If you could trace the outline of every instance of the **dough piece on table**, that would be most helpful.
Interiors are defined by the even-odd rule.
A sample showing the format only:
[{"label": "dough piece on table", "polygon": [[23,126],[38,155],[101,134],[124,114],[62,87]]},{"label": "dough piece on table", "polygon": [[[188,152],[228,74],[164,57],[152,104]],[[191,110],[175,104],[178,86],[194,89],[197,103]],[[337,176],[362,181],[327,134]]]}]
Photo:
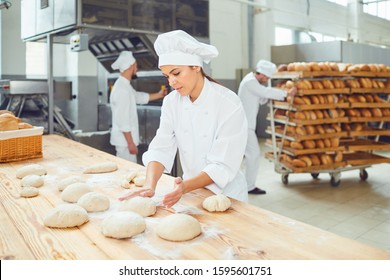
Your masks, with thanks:
[{"label": "dough piece on table", "polygon": [[68,177],[61,180],[57,183],[57,187],[59,191],[63,191],[65,188],[71,184],[76,183],[84,183],[84,180],[81,178],[77,176],[70,176],[72,177]]},{"label": "dough piece on table", "polygon": [[38,196],[39,192],[39,190],[37,188],[33,187],[23,187],[20,193],[20,196],[23,197],[28,198]]},{"label": "dough piece on table", "polygon": [[101,226],[101,231],[104,236],[118,239],[129,238],[137,234],[144,232],[146,226],[144,218],[140,215],[136,213],[127,211],[120,211],[122,212],[117,212],[110,216],[104,219]]},{"label": "dough piece on table", "polygon": [[208,197],[204,200],[202,205],[204,209],[205,209],[210,212],[221,212],[225,211],[231,206],[231,202],[229,198],[226,196],[222,194],[217,194],[219,195],[213,195],[209,197]]},{"label": "dough piece on table", "polygon": [[79,199],[82,196],[87,193],[92,191],[92,189],[85,183],[73,183],[65,188],[61,194],[61,199],[64,201],[72,203],[76,203]]},{"label": "dough piece on table", "polygon": [[146,178],[146,176],[142,175],[138,176],[133,179],[134,184],[138,187],[142,187],[144,185]]},{"label": "dough piece on table", "polygon": [[28,175],[22,178],[21,182],[21,186],[24,187],[32,187],[37,188],[43,186],[44,182],[44,180],[42,176],[36,175],[32,174],[34,175]]},{"label": "dough piece on table", "polygon": [[63,228],[74,227],[79,226],[87,222],[89,219],[87,212],[84,208],[75,204],[62,204],[50,210],[47,214],[44,219],[44,225],[48,227],[59,228]]},{"label": "dough piece on table", "polygon": [[147,217],[155,214],[156,212],[156,207],[155,203],[152,199],[148,197],[143,197],[138,196],[131,198],[122,202],[119,208],[120,211],[130,211],[135,212],[144,217]]},{"label": "dough piece on table", "polygon": [[88,192],[80,197],[77,202],[78,205],[82,207],[88,212],[98,212],[107,210],[110,206],[110,201],[108,197],[101,193],[95,192]]},{"label": "dough piece on table", "polygon": [[138,187],[142,187],[144,185],[146,177],[144,172],[133,171],[124,176],[121,185],[122,187],[128,189],[132,188],[134,186]]},{"label": "dough piece on table", "polygon": [[117,164],[113,162],[101,162],[103,163],[98,163],[91,166],[87,168],[82,172],[86,174],[105,173],[112,172],[117,170],[118,168]]},{"label": "dough piece on table", "polygon": [[201,234],[201,227],[199,221],[193,217],[189,215],[185,214],[173,214],[162,219],[157,228],[157,235],[163,239],[171,241],[185,241],[190,240]]},{"label": "dough piece on table", "polygon": [[16,177],[20,179],[28,175],[46,175],[47,173],[46,169],[42,166],[38,164],[29,164],[31,165],[27,165],[20,168],[16,171]]}]

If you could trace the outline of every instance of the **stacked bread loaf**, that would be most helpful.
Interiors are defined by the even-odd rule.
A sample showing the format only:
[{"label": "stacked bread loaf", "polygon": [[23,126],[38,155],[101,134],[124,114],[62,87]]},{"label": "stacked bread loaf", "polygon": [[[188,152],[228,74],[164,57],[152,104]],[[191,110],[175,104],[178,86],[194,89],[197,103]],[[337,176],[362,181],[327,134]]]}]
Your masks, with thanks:
[{"label": "stacked bread loaf", "polygon": [[30,128],[34,127],[32,125],[25,122],[22,122],[22,120],[14,115],[11,111],[4,110],[0,110],[0,131],[6,131],[22,129]]}]

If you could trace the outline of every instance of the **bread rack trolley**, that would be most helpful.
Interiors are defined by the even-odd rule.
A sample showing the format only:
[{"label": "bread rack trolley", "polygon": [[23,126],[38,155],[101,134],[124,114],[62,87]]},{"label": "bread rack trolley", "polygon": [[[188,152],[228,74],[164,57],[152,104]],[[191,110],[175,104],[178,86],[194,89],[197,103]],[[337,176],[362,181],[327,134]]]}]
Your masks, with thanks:
[{"label": "bread rack trolley", "polygon": [[[297,126],[296,120],[291,120],[289,116],[280,117],[275,115],[276,110],[280,109],[290,111],[299,111],[294,104],[294,97],[288,102],[282,102],[270,100],[268,104],[270,111],[268,118],[271,126],[265,131],[271,135],[271,141],[267,140],[266,145],[272,148],[272,152],[266,152],[265,157],[274,162],[275,168],[275,172],[281,174],[282,181],[286,186],[288,183],[288,177],[290,173],[310,173],[314,179],[318,178],[320,173],[329,173],[330,177],[330,184],[334,187],[340,186],[341,178],[341,172],[359,169],[359,178],[363,181],[367,180],[368,176],[366,169],[374,164],[385,163],[390,163],[390,159],[373,153],[374,150],[390,150],[390,144],[378,142],[379,136],[383,135],[390,136],[390,131],[382,128],[384,122],[390,121],[390,117],[354,119],[348,116],[344,118],[336,119],[317,120],[317,124],[326,123],[334,123],[339,121],[347,123],[360,121],[371,122],[375,121],[380,123],[379,128],[371,128],[368,130],[356,132],[341,131],[335,134],[329,134],[329,137],[337,136],[341,140],[339,146],[334,148],[317,148],[301,150],[294,150],[289,147],[284,146],[285,140],[290,141],[297,140],[287,132],[287,126]],[[316,154],[341,152],[343,156],[342,161],[324,165],[323,164],[306,167],[297,167],[282,159],[282,152],[291,156]],[[328,104],[312,105],[312,108],[328,109],[331,108],[349,108],[354,106],[347,102],[344,104]],[[341,90],[333,89],[334,93],[350,94],[359,91],[346,88]],[[387,102],[380,105],[376,104],[367,104],[363,105],[373,108],[377,106],[384,106],[384,108],[389,108],[389,103],[390,95],[388,95]],[[286,74],[294,78],[302,78],[303,73],[293,73]],[[376,140],[361,139],[361,136],[376,136]],[[307,138],[312,139],[328,136],[312,135]],[[384,93],[390,93],[390,89],[385,88]],[[302,96],[302,91],[299,90],[297,96]],[[315,93],[323,94],[317,90],[311,90]],[[275,123],[285,125],[276,127]],[[288,76],[282,74],[282,80]]]}]

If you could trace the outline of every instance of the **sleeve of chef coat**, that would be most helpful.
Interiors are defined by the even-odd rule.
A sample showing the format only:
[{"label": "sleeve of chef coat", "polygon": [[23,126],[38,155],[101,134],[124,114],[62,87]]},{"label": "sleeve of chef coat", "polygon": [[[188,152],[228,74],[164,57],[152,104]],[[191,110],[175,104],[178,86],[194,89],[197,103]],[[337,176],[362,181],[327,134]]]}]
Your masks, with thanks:
[{"label": "sleeve of chef coat", "polygon": [[136,91],[135,97],[136,99],[136,103],[139,104],[147,104],[149,101],[149,94],[145,92]]},{"label": "sleeve of chef coat", "polygon": [[173,95],[169,95],[163,99],[163,104],[161,110],[160,124],[155,136],[151,142],[149,146],[148,151],[143,154],[142,159],[144,166],[147,166],[149,162],[154,161],[161,163],[165,168],[164,172],[169,173],[173,166],[174,160],[177,150],[177,145],[173,127],[174,120],[174,116],[172,107],[174,102],[169,102]]},{"label": "sleeve of chef coat", "polygon": [[231,112],[225,111],[226,116],[223,120],[218,128],[215,138],[210,151],[207,155],[207,166],[202,170],[207,173],[217,186],[222,189],[235,178],[240,168],[244,154],[247,141],[248,131],[248,126],[246,117],[241,103],[240,102],[235,110]]},{"label": "sleeve of chef coat", "polygon": [[129,94],[126,92],[122,95],[121,92],[116,92],[120,97],[117,101],[115,105],[115,110],[112,111],[113,117],[113,119],[119,130],[123,132],[131,132],[136,129],[132,121],[131,108],[131,106],[136,106],[136,104],[132,104],[132,102]]},{"label": "sleeve of chef coat", "polygon": [[253,94],[254,94],[260,97],[260,102],[258,102],[262,105],[268,102],[269,99],[282,100],[284,100],[287,95],[287,92],[283,90],[270,87],[266,87],[262,85],[255,79],[250,81],[249,81],[247,85],[247,90]]}]

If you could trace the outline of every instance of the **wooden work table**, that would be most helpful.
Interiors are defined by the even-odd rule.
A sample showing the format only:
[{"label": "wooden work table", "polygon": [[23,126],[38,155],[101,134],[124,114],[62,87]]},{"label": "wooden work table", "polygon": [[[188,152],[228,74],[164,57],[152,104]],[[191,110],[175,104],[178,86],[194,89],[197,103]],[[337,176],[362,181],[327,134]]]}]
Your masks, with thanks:
[{"label": "wooden work table", "polygon": [[[202,201],[212,193],[204,189],[186,194],[170,211],[159,206],[156,215],[146,218],[146,231],[130,239],[119,240],[104,237],[100,231],[100,221],[118,209],[119,201],[116,199],[129,191],[120,186],[122,176],[134,169],[145,169],[143,167],[63,137],[55,135],[44,135],[43,140],[43,158],[18,162],[0,163],[0,259],[46,260],[57,259],[99,260],[114,259],[120,260],[131,259],[200,259],[204,260],[217,259],[269,259],[273,260],[304,259],[320,259],[324,260],[339,259],[390,259],[390,253],[369,246],[245,203],[233,201],[230,209],[223,213],[208,213],[201,207]],[[72,175],[78,175],[84,178],[94,189],[111,197],[111,206],[109,210],[101,213],[89,213],[89,222],[79,227],[66,229],[53,229],[43,226],[43,220],[47,212],[57,205],[63,203],[56,185],[56,181]],[[170,242],[159,238],[155,233],[155,229],[162,217],[170,215],[173,211],[190,214],[200,221],[202,228],[202,234],[193,240],[185,242]],[[39,196],[32,198],[23,198],[19,196],[20,188],[20,180],[16,178],[15,173],[18,168],[31,163],[39,163],[45,167],[48,173],[45,177],[45,184],[41,187]],[[93,164],[105,161],[112,161],[118,164],[119,168],[116,172],[101,174],[82,174],[83,169]],[[164,175],[159,183],[157,191],[163,193],[171,188],[173,180],[172,176]]]}]

